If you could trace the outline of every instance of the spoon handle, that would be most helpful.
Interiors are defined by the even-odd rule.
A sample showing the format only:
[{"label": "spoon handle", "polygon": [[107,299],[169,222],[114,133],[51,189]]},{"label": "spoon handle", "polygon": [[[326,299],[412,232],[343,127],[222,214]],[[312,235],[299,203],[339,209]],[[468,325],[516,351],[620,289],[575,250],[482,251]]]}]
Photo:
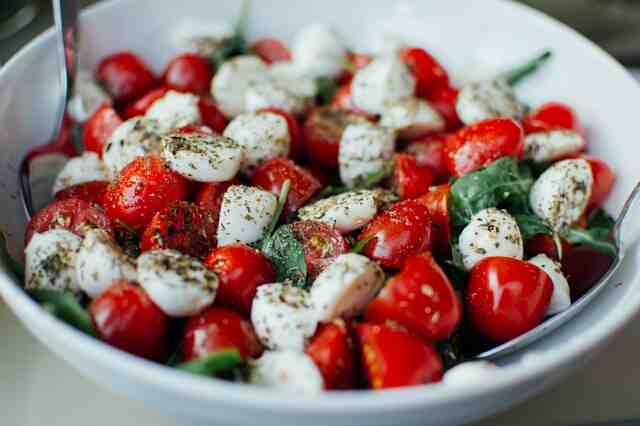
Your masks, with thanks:
[{"label": "spoon handle", "polygon": [[62,127],[66,105],[73,93],[77,68],[77,47],[78,33],[77,29],[78,7],[77,0],[52,0],[54,18],[56,30],[57,42],[57,54],[59,78],[62,90],[62,95],[58,106],[56,126],[54,138]]},{"label": "spoon handle", "polygon": [[624,255],[626,250],[624,240],[629,238],[630,231],[626,229],[631,221],[628,219],[634,211],[636,214],[640,209],[637,208],[637,204],[640,199],[640,182],[638,182],[625,202],[615,223],[613,231],[613,235],[618,249],[618,255],[621,259]]}]

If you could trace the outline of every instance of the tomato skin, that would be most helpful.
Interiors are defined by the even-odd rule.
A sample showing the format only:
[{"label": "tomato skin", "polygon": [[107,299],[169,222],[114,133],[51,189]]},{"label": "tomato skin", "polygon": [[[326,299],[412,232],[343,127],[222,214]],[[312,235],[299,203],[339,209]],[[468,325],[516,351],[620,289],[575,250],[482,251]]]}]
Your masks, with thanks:
[{"label": "tomato skin", "polygon": [[446,181],[450,175],[447,166],[447,159],[445,151],[445,147],[447,136],[444,134],[435,134],[419,140],[413,141],[408,145],[406,151],[415,157],[419,165],[429,167],[433,176],[434,183],[438,183]]},{"label": "tomato skin", "polygon": [[399,195],[401,200],[416,198],[426,194],[433,180],[433,175],[430,168],[419,165],[415,157],[408,154],[396,154],[394,171],[392,177],[392,186],[395,192]]},{"label": "tomato skin", "polygon": [[208,127],[203,125],[190,124],[173,130],[172,129],[172,133],[183,134],[201,134],[210,135],[215,133]]},{"label": "tomato skin", "polygon": [[156,79],[148,66],[136,55],[130,52],[119,52],[104,58],[98,65],[96,73],[97,80],[101,83],[114,100],[117,105],[125,105],[136,100],[148,92],[156,86]]},{"label": "tomato skin", "polygon": [[363,253],[382,264],[384,267],[398,269],[402,267],[406,258],[411,255],[421,253],[431,248],[431,219],[427,208],[417,200],[405,200],[392,206],[374,218],[365,228],[357,239],[361,240],[373,237],[364,247]]},{"label": "tomato skin", "polygon": [[564,254],[561,263],[561,268],[569,283],[572,302],[578,299],[596,284],[604,274],[608,271],[612,264],[614,259],[606,254],[585,246],[575,246],[568,253]]},{"label": "tomato skin", "polygon": [[160,87],[150,91],[132,103],[126,108],[124,109],[123,114],[124,118],[127,119],[132,118],[138,116],[143,116],[152,105],[158,100],[165,96],[169,89],[165,87]]},{"label": "tomato skin", "polygon": [[397,326],[390,324],[375,325],[364,323],[356,326],[356,331],[362,356],[362,363],[371,389],[379,389],[403,387],[437,382],[441,380],[443,375],[443,365],[439,355],[434,348],[418,337]]},{"label": "tomato skin", "polygon": [[216,105],[213,100],[207,97],[201,97],[198,104],[201,116],[202,124],[210,128],[215,133],[222,134],[227,124],[226,118]]},{"label": "tomato skin", "polygon": [[291,228],[297,240],[303,244],[309,280],[314,280],[336,257],[349,251],[349,246],[347,242],[341,234],[331,226],[325,223],[316,221],[299,221],[291,224]]},{"label": "tomato skin", "polygon": [[374,323],[383,323],[388,320],[392,320],[424,338],[429,342],[435,343],[447,339],[459,325],[462,317],[462,308],[461,303],[450,281],[429,252],[409,257],[406,261],[404,268],[388,282],[376,298],[369,305],[365,314],[366,321]]},{"label": "tomato skin", "polygon": [[[528,239],[525,243],[524,249],[528,259],[539,254],[545,254],[550,258],[557,261],[560,259],[555,241],[552,236],[540,234]],[[572,248],[572,245],[562,238],[561,240],[562,257],[566,256]]]},{"label": "tomato skin", "polygon": [[269,64],[282,61],[292,61],[292,55],[285,43],[278,39],[274,38],[264,38],[256,41],[250,49],[265,62]]},{"label": "tomato skin", "polygon": [[283,110],[276,108],[265,108],[257,111],[260,112],[268,112],[276,114],[285,119],[288,128],[290,139],[290,151],[289,155],[291,158],[298,159],[302,158],[303,141],[302,140],[302,132],[299,124],[295,117]]},{"label": "tomato skin", "polygon": [[456,109],[456,104],[459,91],[455,88],[450,86],[440,86],[432,90],[423,97],[445,118],[447,131],[454,131],[460,128],[463,124],[459,118]]},{"label": "tomato skin", "polygon": [[354,52],[348,52],[346,56],[347,63],[350,64],[350,70],[344,69],[338,78],[338,81],[341,85],[350,83],[354,75],[352,71],[358,71],[365,67],[373,61],[373,57],[367,54]]},{"label": "tomato skin", "polygon": [[188,362],[224,349],[235,348],[243,358],[256,358],[263,352],[263,348],[254,331],[251,323],[237,313],[229,309],[215,307],[211,307],[203,312],[189,319],[185,327],[181,345],[183,361]]},{"label": "tomato skin", "polygon": [[105,211],[110,218],[115,221],[120,221],[132,229],[138,230],[147,226],[157,212],[172,202],[186,200],[189,188],[188,182],[185,178],[170,170],[161,158],[154,156],[138,157],[126,166],[121,172],[116,182],[110,185],[105,196]]},{"label": "tomato skin", "polygon": [[104,104],[88,119],[84,126],[83,133],[83,143],[86,150],[94,152],[100,157],[102,156],[104,145],[115,129],[121,125],[123,121],[115,110],[108,104]]},{"label": "tomato skin", "polygon": [[184,53],[171,60],[163,72],[162,79],[166,87],[173,90],[198,94],[204,94],[208,93],[213,75],[213,68],[207,59],[195,53]]},{"label": "tomato skin", "polygon": [[116,281],[114,285],[93,301],[88,308],[91,318],[101,340],[115,347],[138,356],[152,360],[160,360],[166,355],[167,349],[166,343],[169,322],[167,317],[152,301],[145,291],[140,287],[130,282],[124,281]]},{"label": "tomato skin", "polygon": [[342,85],[337,91],[330,105],[335,108],[337,108],[370,119],[374,117],[366,112],[356,107],[353,103],[351,95],[351,82]]},{"label": "tomato skin", "polygon": [[541,269],[525,261],[506,257],[490,257],[484,259],[473,268],[470,275],[466,299],[467,312],[472,323],[482,334],[498,342],[504,342],[523,334],[537,326],[543,320],[553,292],[553,285],[548,275]]},{"label": "tomato skin", "polygon": [[356,376],[356,367],[355,350],[350,328],[341,318],[330,323],[321,324],[305,349],[306,354],[313,360],[323,376],[325,388],[334,390],[343,389],[351,389],[355,388],[357,383]]},{"label": "tomato skin", "polygon": [[589,211],[602,206],[602,205],[612,191],[616,178],[612,169],[603,161],[595,157],[587,155],[582,155],[581,158],[584,158],[590,165],[593,176],[592,193],[587,209]]},{"label": "tomato skin", "polygon": [[310,172],[295,164],[292,160],[281,158],[275,158],[264,163],[257,168],[251,179],[251,183],[273,193],[278,196],[286,180],[290,180],[290,187],[283,212],[288,216],[292,214],[305,204],[315,193],[321,189],[321,184]]},{"label": "tomato skin", "polygon": [[234,179],[232,180],[223,182],[205,183],[201,185],[195,197],[195,204],[201,207],[207,211],[212,215],[217,226],[219,219],[223,195],[230,186],[240,183]]},{"label": "tomato skin", "polygon": [[421,97],[426,96],[434,90],[449,85],[449,78],[447,73],[434,57],[423,49],[414,47],[410,47],[400,51],[400,58],[412,71],[416,80],[416,96]]},{"label": "tomato skin", "polygon": [[433,243],[435,251],[440,254],[446,256],[451,255],[451,231],[450,220],[448,212],[448,203],[451,185],[449,184],[442,184],[442,185],[431,187],[426,194],[418,199],[427,209],[430,215],[432,222],[433,237],[434,239]]},{"label": "tomato skin", "polygon": [[483,121],[466,127],[447,138],[445,149],[447,157],[447,165],[451,175],[459,177],[487,165],[501,157],[510,156],[518,160],[522,155],[524,134],[521,125],[511,118],[498,118]]},{"label": "tomato skin", "polygon": [[106,181],[91,181],[71,186],[55,193],[55,199],[58,201],[69,199],[79,199],[101,207],[104,203],[104,197],[109,183]]},{"label": "tomato skin", "polygon": [[550,102],[540,106],[525,118],[522,123],[526,134],[549,131],[559,129],[564,129],[576,131],[583,135],[584,131],[574,110],[568,105],[557,102]]},{"label": "tomato skin", "polygon": [[250,314],[252,302],[256,292],[257,287],[263,284],[275,282],[276,278],[276,273],[268,258],[258,251],[244,244],[233,244],[216,248],[205,258],[205,265],[218,274],[219,284],[216,296],[216,303],[235,309],[246,315]]}]

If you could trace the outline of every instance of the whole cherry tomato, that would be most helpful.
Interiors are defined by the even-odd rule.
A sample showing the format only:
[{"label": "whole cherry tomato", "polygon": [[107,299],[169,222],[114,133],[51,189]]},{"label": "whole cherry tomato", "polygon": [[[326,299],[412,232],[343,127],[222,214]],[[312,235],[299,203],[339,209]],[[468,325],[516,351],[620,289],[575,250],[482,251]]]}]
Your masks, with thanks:
[{"label": "whole cherry tomato", "polygon": [[98,65],[96,75],[98,80],[112,97],[117,105],[126,105],[138,99],[156,86],[156,79],[148,66],[136,55],[130,52],[119,52],[103,59]]},{"label": "whole cherry tomato", "polygon": [[433,180],[433,175],[429,167],[419,165],[415,157],[408,154],[396,154],[393,174],[391,180],[391,185],[394,191],[399,195],[402,200],[420,197],[427,192]]},{"label": "whole cherry tomato", "polygon": [[71,186],[55,193],[55,199],[58,201],[69,199],[78,199],[101,207],[104,203],[104,197],[109,183],[106,181],[91,181]]},{"label": "whole cherry tomato", "polygon": [[442,185],[431,187],[426,194],[418,199],[427,209],[430,215],[432,221],[433,239],[433,244],[436,252],[447,257],[451,254],[451,233],[448,203],[451,185],[449,184],[442,184]]},{"label": "whole cherry tomato", "polygon": [[321,324],[305,349],[306,354],[313,360],[320,371],[324,379],[325,389],[352,389],[356,387],[355,348],[349,327],[342,318],[329,323]]},{"label": "whole cherry tomato", "polygon": [[608,270],[613,262],[613,258],[606,254],[586,246],[574,246],[568,253],[564,254],[561,263],[562,270],[569,283],[572,301],[576,300],[594,286]]},{"label": "whole cherry tomato", "polygon": [[298,159],[302,158],[302,151],[303,147],[302,134],[299,124],[295,117],[283,110],[276,108],[265,108],[258,111],[259,112],[268,112],[276,114],[285,119],[290,137],[290,150],[289,157],[297,160]]},{"label": "whole cherry tomato", "polygon": [[168,318],[152,301],[145,291],[141,287],[126,281],[118,281],[90,304],[88,309],[100,339],[113,346],[130,353],[152,360],[160,360],[166,355],[167,347]]},{"label": "whole cherry tomato", "polygon": [[223,182],[205,183],[201,185],[195,197],[195,203],[204,209],[212,215],[215,223],[218,224],[223,195],[230,186],[238,184],[236,179]]},{"label": "whole cherry tomato", "polygon": [[455,88],[447,85],[434,88],[423,97],[445,118],[447,131],[454,131],[458,129],[462,126],[462,123],[458,116],[456,109],[456,104],[459,91]]},{"label": "whole cherry tomato", "polygon": [[210,128],[214,133],[222,134],[227,124],[226,118],[216,105],[213,100],[207,97],[202,97],[199,101],[198,105],[199,107],[202,124]]},{"label": "whole cherry tomato", "polygon": [[342,85],[350,83],[355,73],[365,67],[372,62],[373,58],[372,56],[364,53],[348,52],[346,56],[346,60],[349,65],[349,69],[344,69],[338,78],[338,83]]},{"label": "whole cherry tomato", "polygon": [[214,72],[211,63],[205,58],[195,53],[184,53],[172,59],[164,70],[162,78],[165,86],[170,89],[182,92],[189,92],[197,94],[207,94],[209,91]]},{"label": "whole cherry tomato", "polygon": [[449,177],[445,149],[445,145],[447,136],[443,134],[436,134],[419,140],[413,141],[407,146],[406,151],[415,157],[419,165],[429,167],[433,176],[434,183],[438,183],[446,181]]},{"label": "whole cherry tomato", "polygon": [[583,134],[583,129],[575,112],[572,108],[567,105],[557,102],[549,102],[539,107],[525,117],[522,123],[526,134],[548,131],[558,129],[564,129],[573,130]]},{"label": "whole cherry tomato", "polygon": [[102,158],[103,149],[106,142],[111,135],[123,122],[117,112],[109,104],[104,104],[88,119],[83,128],[83,143],[86,150],[94,152]]},{"label": "whole cherry tomato", "polygon": [[420,97],[424,97],[433,92],[433,90],[449,85],[449,78],[447,73],[443,67],[428,53],[424,49],[412,47],[401,50],[400,57],[412,71],[416,80],[416,95]]},{"label": "whole cherry tomato", "polygon": [[[557,246],[552,236],[540,234],[528,239],[525,243],[524,249],[528,259],[539,254],[546,254],[548,257],[557,261],[560,259]],[[571,244],[561,238],[561,243],[562,257],[566,256],[572,248]]]},{"label": "whole cherry tomato", "polygon": [[340,233],[331,226],[325,223],[316,221],[298,221],[291,224],[291,229],[297,239],[303,246],[308,275],[311,281],[321,272],[338,256],[349,251],[349,246],[347,242]]},{"label": "whole cherry tomato", "polygon": [[553,290],[553,284],[548,274],[534,265],[524,261],[507,257],[490,257],[484,259],[473,268],[470,275],[466,298],[467,312],[472,323],[482,334],[498,342],[504,342],[519,336],[534,328],[543,320],[549,304]]},{"label": "whole cherry tomato", "polygon": [[292,54],[285,44],[281,40],[273,38],[264,38],[255,42],[250,49],[265,62],[269,64],[282,61],[290,61],[292,58]]},{"label": "whole cherry tomato", "polygon": [[123,115],[125,119],[128,119],[137,116],[143,116],[152,105],[158,100],[165,96],[168,91],[167,87],[160,87],[152,90],[133,102],[123,111]]},{"label": "whole cherry tomato", "polygon": [[602,205],[609,195],[615,182],[615,175],[613,171],[604,161],[589,155],[582,155],[581,157],[588,161],[592,172],[593,178],[592,191],[591,196],[587,210],[591,210],[602,206]]}]

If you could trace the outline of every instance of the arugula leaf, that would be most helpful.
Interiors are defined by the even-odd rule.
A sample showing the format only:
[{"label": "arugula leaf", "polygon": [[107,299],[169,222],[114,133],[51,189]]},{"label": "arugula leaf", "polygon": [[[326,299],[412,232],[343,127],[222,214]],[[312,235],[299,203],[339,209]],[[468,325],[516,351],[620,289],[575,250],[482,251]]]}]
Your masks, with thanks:
[{"label": "arugula leaf", "polygon": [[326,187],[318,194],[317,198],[325,198],[327,197],[361,189],[367,189],[372,187],[379,183],[383,180],[390,176],[393,171],[393,162],[389,161],[381,170],[366,175],[359,179],[354,187],[349,187],[342,185],[337,186],[331,185]]},{"label": "arugula leaf", "polygon": [[230,349],[216,352],[210,355],[205,356],[198,359],[177,365],[176,368],[179,370],[202,376],[212,377],[227,373],[242,365],[244,362],[237,349]]},{"label": "arugula leaf", "polygon": [[318,104],[322,105],[326,105],[331,103],[337,92],[339,88],[337,81],[331,78],[325,77],[321,77],[316,80],[317,93],[316,97]]},{"label": "arugula leaf", "polygon": [[298,241],[289,225],[283,225],[278,228],[274,234],[265,239],[262,245],[261,250],[271,261],[277,273],[277,280],[281,282],[287,281],[292,285],[303,288],[306,286],[307,270],[303,244]]},{"label": "arugula leaf", "polygon": [[501,77],[510,85],[514,85],[518,83],[528,76],[535,72],[535,71],[552,57],[552,50],[545,50],[540,54],[523,64],[507,72],[503,73]]},{"label": "arugula leaf", "polygon": [[539,234],[549,235],[553,235],[553,230],[544,220],[533,214],[514,214],[514,218],[518,224],[523,240],[527,240]]},{"label": "arugula leaf", "polygon": [[603,228],[581,229],[575,228],[571,228],[562,232],[562,237],[572,244],[588,246],[596,250],[613,257],[617,256],[617,250],[611,239],[609,238],[610,230]]},{"label": "arugula leaf", "polygon": [[33,298],[41,304],[42,308],[46,310],[56,317],[83,332],[89,335],[96,337],[97,335],[88,312],[81,306],[74,295],[68,292],[43,289],[33,289],[28,292]]},{"label": "arugula leaf", "polygon": [[8,250],[7,239],[4,233],[0,230],[0,261],[7,271],[13,274],[16,279],[23,284],[25,275],[24,272],[24,267],[11,256]]},{"label": "arugula leaf", "polygon": [[234,29],[234,34],[231,36],[220,41],[219,45],[211,54],[209,59],[217,70],[225,61],[233,57],[244,54],[248,52],[247,44],[243,32],[247,16],[248,4],[248,0],[242,0],[239,14]]}]

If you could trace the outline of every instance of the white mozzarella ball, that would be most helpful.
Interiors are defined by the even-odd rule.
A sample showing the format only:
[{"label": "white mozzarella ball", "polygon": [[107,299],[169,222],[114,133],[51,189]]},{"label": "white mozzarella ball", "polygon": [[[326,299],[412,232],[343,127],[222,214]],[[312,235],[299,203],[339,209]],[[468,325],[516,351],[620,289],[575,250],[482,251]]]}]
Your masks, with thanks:
[{"label": "white mozzarella ball", "polygon": [[351,85],[351,95],[354,106],[370,114],[381,114],[388,103],[414,95],[416,80],[406,65],[396,56],[385,56],[374,60],[368,65],[356,73]]},{"label": "white mozzarella ball", "polygon": [[65,290],[76,292],[80,291],[76,278],[75,269],[76,255],[81,243],[81,239],[69,231],[61,229],[53,229],[42,233],[35,233],[31,239],[25,250],[26,261],[25,266],[26,273],[25,288],[32,289]]},{"label": "white mozzarella ball", "polygon": [[286,349],[302,352],[307,339],[311,338],[315,332],[318,323],[317,314],[313,306],[308,293],[303,289],[286,284],[278,283],[260,285],[252,302],[251,315],[251,320],[255,331],[261,342],[268,348],[274,350],[281,350]]},{"label": "white mozzarella ball", "polygon": [[155,250],[145,252],[137,259],[138,281],[158,307],[170,317],[183,317],[192,316],[200,312],[213,303],[218,286],[218,278],[216,274],[208,269],[198,260],[174,250]]},{"label": "white mozzarella ball", "polygon": [[580,218],[585,211],[591,195],[593,182],[593,175],[589,163],[583,159],[570,159],[557,162],[543,172],[535,182],[530,192],[529,199],[530,205],[536,215],[546,220],[557,232],[572,225]]},{"label": "white mozzarella ball", "polygon": [[281,85],[288,88],[289,91],[298,96],[304,98],[312,98],[316,95],[317,89],[317,85],[315,80],[306,76],[294,62],[283,61],[281,62],[276,62],[269,67],[269,73],[270,77]]},{"label": "white mozzarella ball", "polygon": [[349,187],[358,187],[367,176],[385,170],[388,166],[393,157],[395,146],[395,131],[367,122],[348,125],[342,135],[339,148],[339,171],[342,182]]},{"label": "white mozzarella ball", "polygon": [[345,47],[331,30],[322,24],[313,24],[300,31],[296,36],[292,45],[292,53],[293,61],[303,74],[311,78],[324,77],[336,77],[342,71],[347,52]]},{"label": "white mozzarella ball", "polygon": [[444,130],[445,122],[443,118],[427,101],[413,97],[409,97],[394,101],[386,104],[381,116],[380,125],[397,130],[401,138],[408,139],[412,139],[432,132],[436,132]]},{"label": "white mozzarella ball", "polygon": [[499,256],[523,259],[523,240],[517,222],[508,212],[494,208],[487,208],[475,214],[468,225],[464,228],[459,237],[459,249],[462,256],[464,265],[467,270],[471,270],[476,264],[485,258]]},{"label": "white mozzarella ball", "polygon": [[111,286],[115,281],[125,279],[131,281],[137,281],[137,275],[134,261],[128,257],[110,236],[104,230],[94,229],[86,233],[76,256],[75,268],[76,278],[79,286],[90,298],[96,298]]},{"label": "white mozzarella ball", "polygon": [[568,130],[560,129],[546,132],[538,132],[527,135],[524,140],[524,158],[533,160],[534,162],[540,163],[556,161],[579,152],[585,147],[586,143],[582,135],[574,131]]},{"label": "white mozzarella ball", "polygon": [[371,190],[359,190],[336,195],[318,201],[302,208],[298,211],[298,215],[301,220],[312,220],[327,223],[335,227],[341,234],[349,233],[364,226],[374,218],[377,213],[379,203],[376,192]]},{"label": "white mozzarella ball", "polygon": [[444,385],[462,386],[467,387],[488,382],[494,378],[499,369],[496,365],[486,361],[472,361],[462,363],[450,369],[444,374],[443,381]]},{"label": "white mozzarella ball", "polygon": [[312,359],[306,354],[300,352],[284,350],[286,351],[266,351],[260,358],[253,362],[249,381],[254,384],[264,386],[272,387],[287,392],[298,394],[316,394],[324,390],[324,383],[322,375]]},{"label": "white mozzarella ball", "polygon": [[307,109],[310,103],[308,98],[304,98],[295,94],[283,83],[272,80],[266,80],[250,84],[246,92],[245,104],[247,112],[255,112],[261,109],[268,108],[277,108],[294,115],[300,115]]},{"label": "white mozzarella ball", "polygon": [[255,56],[243,55],[231,59],[223,63],[217,71],[212,81],[211,92],[222,112],[229,117],[233,117],[246,112],[246,108],[245,103],[247,90],[250,84],[258,81],[262,81],[268,79],[268,67],[262,60]]},{"label": "white mozzarella ball", "polygon": [[105,165],[95,152],[85,152],[80,156],[72,158],[67,162],[56,178],[53,187],[53,194],[72,186],[86,182],[99,180],[100,181],[108,180],[108,171]]},{"label": "white mozzarella ball", "polygon": [[525,106],[517,99],[514,91],[503,79],[493,79],[468,84],[462,87],[457,98],[456,105],[456,110],[461,121],[466,124],[470,124],[489,119],[501,117],[508,117],[516,119],[521,119],[525,112]]},{"label": "white mozzarella ball", "polygon": [[570,292],[570,288],[567,280],[561,270],[560,264],[544,254],[540,254],[528,260],[528,262],[535,265],[547,273],[553,284],[553,291],[550,303],[546,313],[548,315],[552,315],[565,310],[571,305]]},{"label": "white mozzarella ball", "polygon": [[275,214],[278,202],[276,196],[270,192],[254,187],[235,185],[228,188],[223,197],[220,212],[220,217],[217,232],[218,246],[240,243],[250,244],[259,240],[263,235],[264,231],[270,224]]},{"label": "white mozzarella ball", "polygon": [[73,97],[68,101],[67,111],[72,119],[78,123],[83,123],[89,119],[103,104],[110,101],[110,97],[100,86],[94,79],[92,73],[85,70],[80,70],[77,75]]},{"label": "white mozzarella ball", "polygon": [[172,133],[163,138],[164,147],[163,152],[164,157],[171,169],[181,175],[199,182],[218,182],[230,180],[238,173],[243,156],[243,151],[239,144],[227,137],[201,133],[187,134]]},{"label": "white mozzarella ball", "polygon": [[347,253],[339,256],[323,271],[316,278],[310,290],[311,301],[318,313],[320,321],[329,321],[343,317],[350,318],[361,313],[361,312],[375,296],[384,284],[385,275],[381,268],[376,263],[365,256],[353,253]]},{"label": "white mozzarella ball", "polygon": [[199,106],[199,97],[189,93],[182,93],[170,90],[161,98],[155,101],[147,111],[145,117],[151,119],[156,120],[158,124],[158,131],[165,134],[171,130],[189,125],[196,124],[201,122],[201,116]]},{"label": "white mozzarella ball", "polygon": [[243,148],[244,154],[240,170],[244,173],[250,175],[260,164],[274,158],[287,157],[289,153],[291,140],[286,120],[276,113],[260,113],[244,114],[237,117],[229,123],[224,132],[224,136],[230,138],[236,142]]}]

